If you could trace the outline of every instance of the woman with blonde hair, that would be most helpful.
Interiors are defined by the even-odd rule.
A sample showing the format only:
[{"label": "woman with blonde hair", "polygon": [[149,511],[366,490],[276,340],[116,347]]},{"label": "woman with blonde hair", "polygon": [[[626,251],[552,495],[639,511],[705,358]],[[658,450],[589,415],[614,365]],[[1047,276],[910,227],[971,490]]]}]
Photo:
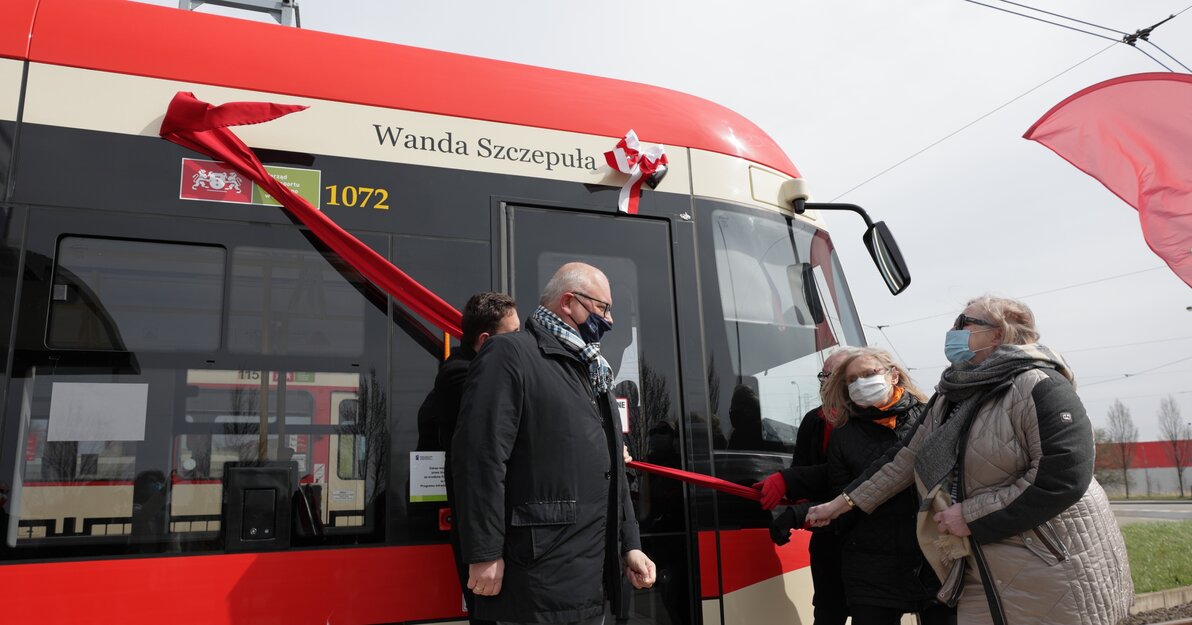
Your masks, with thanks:
[{"label": "woman with blonde hair", "polygon": [[[842,543],[841,569],[847,601],[853,625],[891,625],[899,623],[904,613],[918,612],[921,624],[940,625],[954,622],[952,609],[933,601],[939,584],[924,562],[915,535],[916,495],[907,486],[880,505],[865,512],[853,511],[836,528]],[[913,382],[905,368],[880,348],[860,348],[849,354],[830,377],[823,395],[825,413],[834,427],[828,446],[827,477],[831,492],[838,492],[861,475],[903,436],[911,432],[919,422],[926,398]]]},{"label": "woman with blonde hair", "polygon": [[918,528],[919,543],[942,585],[938,598],[957,607],[961,623],[995,625],[1029,623],[1113,625],[1125,617],[1134,596],[1124,544],[1104,493],[1093,477],[1094,447],[1091,424],[1073,385],[1074,378],[1062,356],[1040,344],[1033,314],[1024,303],[1004,298],[985,296],[970,300],[947,334],[944,352],[950,362],[917,430],[883,458],[885,462],[841,489],[841,496],[810,511],[808,522],[819,527],[839,516],[880,509],[915,484],[924,502]]},{"label": "woman with blonde hair", "polygon": [[[865,347],[850,350],[835,368],[821,393],[825,417],[832,426],[832,436],[828,439],[826,465],[792,467],[755,485],[763,494],[763,507],[776,496],[766,497],[766,489],[783,489],[790,501],[805,499],[816,491],[837,492],[859,477],[904,435],[911,433],[923,413],[925,397],[908,374],[884,349]],[[907,612],[918,612],[920,624],[931,625],[953,624],[951,609],[934,601],[939,584],[925,563],[915,539],[914,516],[919,505],[912,489],[907,488],[867,512],[852,512],[833,527],[840,539],[840,574],[853,625],[896,625]]]}]

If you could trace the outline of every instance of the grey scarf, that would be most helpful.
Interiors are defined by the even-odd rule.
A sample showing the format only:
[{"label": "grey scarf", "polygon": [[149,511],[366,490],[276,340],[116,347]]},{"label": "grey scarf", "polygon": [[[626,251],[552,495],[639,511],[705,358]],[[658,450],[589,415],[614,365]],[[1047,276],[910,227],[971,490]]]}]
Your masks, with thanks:
[{"label": "grey scarf", "polygon": [[947,400],[957,404],[954,409],[938,410],[932,425],[933,429],[916,455],[916,473],[926,488],[931,489],[949,477],[959,457],[959,445],[979,409],[986,401],[1007,389],[1018,374],[1034,368],[1052,368],[1074,383],[1074,378],[1062,356],[1041,344],[999,345],[984,361],[975,365],[965,363],[952,365],[944,371],[936,390]]}]

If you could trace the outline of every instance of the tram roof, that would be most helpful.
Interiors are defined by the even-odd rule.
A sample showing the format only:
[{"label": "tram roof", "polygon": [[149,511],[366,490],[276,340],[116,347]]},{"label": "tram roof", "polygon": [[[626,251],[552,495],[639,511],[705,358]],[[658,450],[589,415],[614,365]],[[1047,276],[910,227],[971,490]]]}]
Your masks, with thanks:
[{"label": "tram roof", "polygon": [[[643,142],[695,148],[745,158],[798,178],[798,170],[773,139],[753,123],[725,107],[694,96],[649,85],[451,53],[118,0],[6,0],[0,23],[0,57],[165,79],[615,137],[633,128]],[[86,104],[85,94],[79,94],[80,107]]]}]

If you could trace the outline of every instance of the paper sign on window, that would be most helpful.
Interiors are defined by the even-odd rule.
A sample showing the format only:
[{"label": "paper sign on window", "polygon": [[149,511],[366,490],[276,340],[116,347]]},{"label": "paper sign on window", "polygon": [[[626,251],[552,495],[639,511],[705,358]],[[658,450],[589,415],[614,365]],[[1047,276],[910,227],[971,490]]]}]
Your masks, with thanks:
[{"label": "paper sign on window", "polygon": [[72,383],[54,382],[52,386],[47,435],[47,441],[141,441],[145,439],[147,407],[148,384],[138,383]]},{"label": "paper sign on window", "polygon": [[443,502],[447,501],[445,473],[445,451],[417,451],[410,453],[410,485],[409,502]]}]

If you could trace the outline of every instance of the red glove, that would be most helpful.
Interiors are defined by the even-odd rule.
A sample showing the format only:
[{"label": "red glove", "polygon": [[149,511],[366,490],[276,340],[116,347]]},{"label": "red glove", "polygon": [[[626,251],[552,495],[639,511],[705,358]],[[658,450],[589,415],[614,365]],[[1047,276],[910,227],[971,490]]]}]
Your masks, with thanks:
[{"label": "red glove", "polygon": [[787,489],[785,481],[781,473],[775,472],[760,482],[753,484],[753,488],[761,491],[761,507],[765,510],[771,510],[777,506],[783,499],[786,495]]}]

